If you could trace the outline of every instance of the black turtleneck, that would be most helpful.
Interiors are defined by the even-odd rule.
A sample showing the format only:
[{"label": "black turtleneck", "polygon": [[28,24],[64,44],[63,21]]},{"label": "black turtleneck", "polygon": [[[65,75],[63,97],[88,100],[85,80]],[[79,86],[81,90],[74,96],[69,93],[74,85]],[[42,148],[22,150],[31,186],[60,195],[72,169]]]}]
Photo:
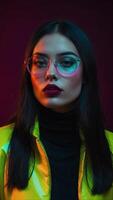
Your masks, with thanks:
[{"label": "black turtleneck", "polygon": [[40,105],[38,114],[40,130],[40,138],[44,146],[47,153],[50,164],[51,172],[51,179],[52,183],[51,187],[51,200],[77,200],[77,188],[78,178],[79,158],[80,142],[79,133],[76,121],[77,121],[75,109],[65,113],[59,113],[46,108]]}]

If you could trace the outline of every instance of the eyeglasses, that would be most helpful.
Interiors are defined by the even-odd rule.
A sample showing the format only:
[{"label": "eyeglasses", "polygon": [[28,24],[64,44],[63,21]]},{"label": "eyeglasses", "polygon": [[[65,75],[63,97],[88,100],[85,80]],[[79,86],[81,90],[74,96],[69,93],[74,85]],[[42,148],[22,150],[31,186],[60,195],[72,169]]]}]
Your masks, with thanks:
[{"label": "eyeglasses", "polygon": [[49,58],[46,56],[40,56],[36,54],[33,54],[32,56],[28,58],[27,65],[27,69],[30,74],[39,77],[43,77],[46,73],[52,62],[53,62],[55,68],[57,73],[58,74],[64,77],[70,77],[74,76],[77,72],[78,69],[80,65],[80,59],[77,55],[75,56],[66,55],[64,56],[60,56],[56,58],[55,62],[54,62]]}]

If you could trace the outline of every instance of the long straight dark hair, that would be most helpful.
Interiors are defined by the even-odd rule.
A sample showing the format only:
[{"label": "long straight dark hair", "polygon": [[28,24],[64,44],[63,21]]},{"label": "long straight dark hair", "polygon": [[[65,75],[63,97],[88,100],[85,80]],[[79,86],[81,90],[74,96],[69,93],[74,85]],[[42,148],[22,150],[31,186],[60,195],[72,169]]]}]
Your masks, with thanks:
[{"label": "long straight dark hair", "polygon": [[[37,114],[38,103],[34,96],[31,82],[30,75],[26,69],[27,60],[32,54],[34,48],[36,44],[43,36],[47,34],[51,34],[57,32],[62,34],[68,38],[73,42],[77,49],[82,60],[83,66],[83,85],[79,99],[80,110],[79,117],[79,126],[82,131],[84,138],[86,147],[86,151],[87,159],[91,164],[93,176],[93,187],[91,190],[93,194],[99,194],[103,193],[109,189],[112,184],[113,180],[113,169],[110,150],[109,151],[109,146],[105,135],[99,98],[97,81],[96,68],[96,64],[91,44],[87,36],[78,26],[67,20],[54,20],[46,23],[39,27],[33,35],[27,48],[25,55],[25,61],[24,63],[22,80],[20,97],[19,101],[19,105],[16,116],[14,122],[15,123],[9,147],[8,175],[8,189],[12,189],[15,187],[22,189],[26,188],[28,184],[29,179],[32,174],[32,172],[29,175],[29,163],[30,159],[33,159],[33,163],[32,170],[34,166],[35,160],[35,146],[36,148],[35,140],[32,135],[33,128]],[[87,168],[87,162],[86,163],[86,170]]]}]

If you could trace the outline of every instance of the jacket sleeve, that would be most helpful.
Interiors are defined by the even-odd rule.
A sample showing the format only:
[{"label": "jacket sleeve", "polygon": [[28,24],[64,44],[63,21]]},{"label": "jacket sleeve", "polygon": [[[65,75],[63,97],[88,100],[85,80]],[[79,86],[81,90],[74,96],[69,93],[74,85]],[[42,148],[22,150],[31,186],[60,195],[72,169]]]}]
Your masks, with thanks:
[{"label": "jacket sleeve", "polygon": [[6,152],[5,154],[4,150],[0,149],[0,200],[5,200],[4,195],[4,172],[5,166],[6,156]]},{"label": "jacket sleeve", "polygon": [[8,148],[11,136],[11,135],[13,128],[13,124],[9,124],[9,125],[1,127],[0,128],[0,200],[5,200],[4,193],[4,177],[5,165],[7,157]]}]

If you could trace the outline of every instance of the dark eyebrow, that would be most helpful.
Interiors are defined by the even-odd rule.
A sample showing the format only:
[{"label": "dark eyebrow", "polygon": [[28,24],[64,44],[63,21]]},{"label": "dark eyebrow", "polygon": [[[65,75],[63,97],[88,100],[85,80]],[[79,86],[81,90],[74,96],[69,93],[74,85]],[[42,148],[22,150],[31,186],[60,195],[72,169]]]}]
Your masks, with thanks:
[{"label": "dark eyebrow", "polygon": [[36,52],[34,53],[33,54],[33,55],[44,56],[44,57],[48,57],[48,55],[44,53]]},{"label": "dark eyebrow", "polygon": [[69,51],[65,52],[64,52],[57,54],[58,56],[69,55],[73,55],[78,57],[78,55],[73,52]]},{"label": "dark eyebrow", "polygon": [[[62,56],[65,55],[63,56],[68,55],[73,55],[79,57],[78,55],[73,52],[69,51],[65,51],[67,52],[58,53],[57,56]],[[47,57],[48,59],[49,55],[48,54],[39,52],[37,52],[32,55],[37,55]]]}]

